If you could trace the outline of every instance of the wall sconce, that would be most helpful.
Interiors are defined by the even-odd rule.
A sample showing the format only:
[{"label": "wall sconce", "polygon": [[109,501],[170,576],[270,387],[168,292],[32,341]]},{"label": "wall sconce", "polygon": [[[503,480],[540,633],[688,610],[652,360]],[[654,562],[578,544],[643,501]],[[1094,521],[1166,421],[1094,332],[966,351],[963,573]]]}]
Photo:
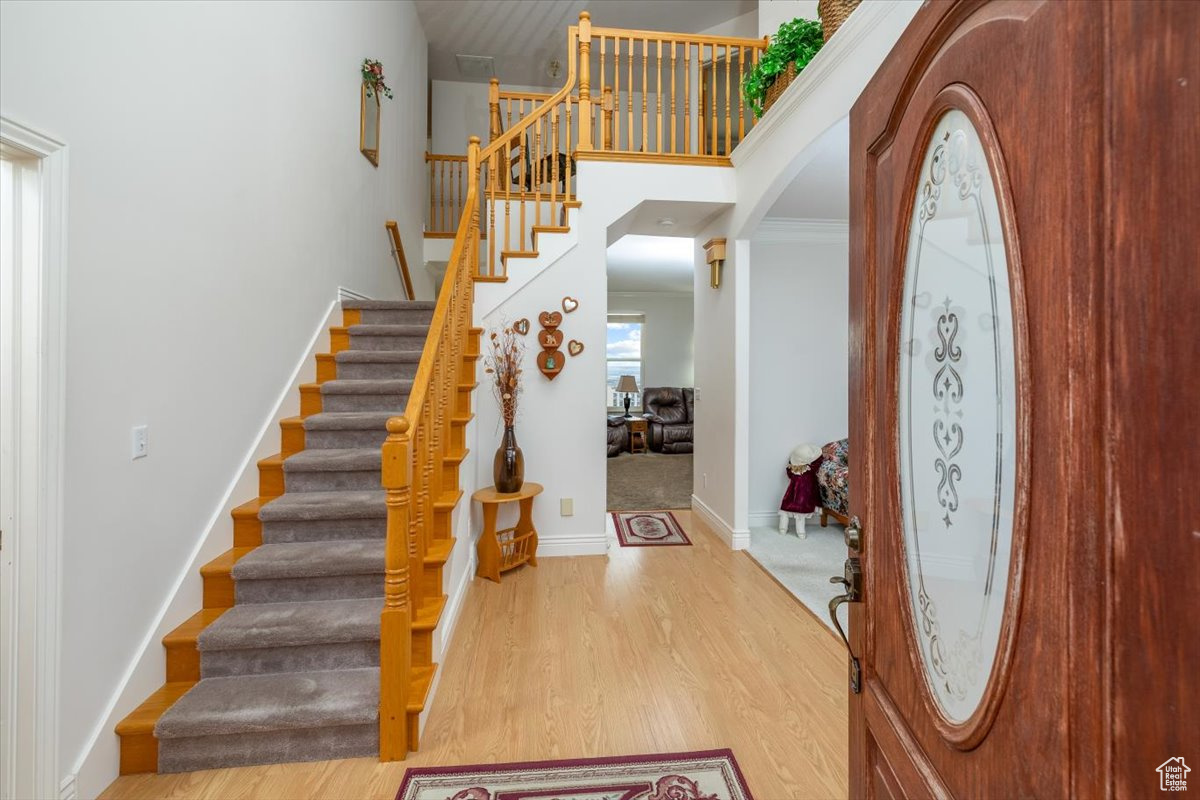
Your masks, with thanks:
[{"label": "wall sconce", "polygon": [[710,267],[710,286],[715,289],[720,288],[721,276],[721,270],[726,257],[726,238],[713,238],[703,245],[706,252],[706,259]]}]

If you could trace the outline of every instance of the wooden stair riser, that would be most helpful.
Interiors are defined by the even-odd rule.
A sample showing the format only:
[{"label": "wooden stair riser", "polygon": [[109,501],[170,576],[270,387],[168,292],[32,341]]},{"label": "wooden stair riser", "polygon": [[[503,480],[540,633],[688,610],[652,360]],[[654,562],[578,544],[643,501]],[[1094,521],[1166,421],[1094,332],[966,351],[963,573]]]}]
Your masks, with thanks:
[{"label": "wooden stair riser", "polygon": [[412,653],[411,666],[416,667],[429,666],[433,664],[433,644],[434,630],[426,630],[420,631],[413,628],[412,635]]},{"label": "wooden stair riser", "polygon": [[330,329],[330,353],[335,354],[350,349],[350,334],[347,326],[338,326]]},{"label": "wooden stair riser", "polygon": [[283,459],[282,455],[278,454],[258,461],[259,475],[259,496],[265,498],[274,498],[283,494],[285,489],[284,484]]},{"label": "wooden stair riser", "polygon": [[354,325],[362,324],[362,312],[358,309],[343,309],[342,314],[342,326],[347,328]]},{"label": "wooden stair riser", "polygon": [[337,364],[335,354],[331,353],[322,353],[316,355],[316,383],[319,384],[337,379]]},{"label": "wooden stair riser", "polygon": [[424,569],[421,578],[421,597],[428,597],[436,596],[443,591],[443,576],[444,570],[442,566],[427,566]]},{"label": "wooden stair riser", "polygon": [[281,456],[285,458],[305,450],[305,430],[302,417],[292,417],[280,421],[281,433]]},{"label": "wooden stair riser", "polygon": [[467,383],[460,383],[457,389],[455,407],[453,413],[454,416],[466,416],[471,414],[472,408],[472,393],[478,386],[478,382],[471,382]]},{"label": "wooden stair riser", "polygon": [[300,416],[303,418],[315,414],[321,413],[322,409],[322,397],[319,383],[301,385],[300,389],[301,397],[301,411]]},{"label": "wooden stair riser", "polygon": [[266,499],[258,498],[235,508],[232,512],[233,524],[233,547],[256,547],[262,544],[262,524],[258,516],[259,511]]},{"label": "wooden stair riser", "polygon": [[235,594],[235,583],[232,577],[232,565],[254,548],[232,548],[200,568],[203,584],[203,608],[208,609],[226,609],[234,606]]}]

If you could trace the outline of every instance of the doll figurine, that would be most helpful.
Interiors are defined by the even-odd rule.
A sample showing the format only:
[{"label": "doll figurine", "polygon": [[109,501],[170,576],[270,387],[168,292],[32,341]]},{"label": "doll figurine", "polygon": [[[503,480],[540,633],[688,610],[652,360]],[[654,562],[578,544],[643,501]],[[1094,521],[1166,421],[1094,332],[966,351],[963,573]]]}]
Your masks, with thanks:
[{"label": "doll figurine", "polygon": [[786,468],[789,484],[782,501],[779,513],[779,534],[787,534],[789,527],[789,520],[794,518],[796,523],[796,531],[799,538],[806,538],[806,519],[816,509],[820,502],[817,472],[823,457],[819,446],[811,444],[801,444],[792,451]]}]

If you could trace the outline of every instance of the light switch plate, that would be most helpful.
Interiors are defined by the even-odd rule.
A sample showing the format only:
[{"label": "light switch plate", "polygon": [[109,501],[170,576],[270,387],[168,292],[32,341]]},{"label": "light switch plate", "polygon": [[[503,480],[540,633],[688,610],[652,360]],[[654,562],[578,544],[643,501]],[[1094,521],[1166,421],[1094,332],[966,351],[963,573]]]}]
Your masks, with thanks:
[{"label": "light switch plate", "polygon": [[148,456],[148,426],[140,425],[132,428],[132,449],[131,458],[136,460]]},{"label": "light switch plate", "polygon": [[564,517],[568,517],[573,515],[573,498],[560,498],[560,514]]}]

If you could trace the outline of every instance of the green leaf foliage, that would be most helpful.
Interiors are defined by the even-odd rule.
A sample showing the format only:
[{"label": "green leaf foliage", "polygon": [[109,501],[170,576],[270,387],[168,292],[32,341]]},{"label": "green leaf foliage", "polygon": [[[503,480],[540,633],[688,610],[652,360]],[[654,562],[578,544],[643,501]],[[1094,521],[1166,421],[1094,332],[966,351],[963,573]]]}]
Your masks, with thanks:
[{"label": "green leaf foliage", "polygon": [[756,117],[761,117],[764,112],[764,102],[768,88],[773,84],[779,74],[785,72],[788,64],[794,62],[797,73],[801,72],[821,48],[824,42],[820,22],[798,18],[781,25],[755,67],[743,78],[742,93],[745,100],[751,107]]}]

